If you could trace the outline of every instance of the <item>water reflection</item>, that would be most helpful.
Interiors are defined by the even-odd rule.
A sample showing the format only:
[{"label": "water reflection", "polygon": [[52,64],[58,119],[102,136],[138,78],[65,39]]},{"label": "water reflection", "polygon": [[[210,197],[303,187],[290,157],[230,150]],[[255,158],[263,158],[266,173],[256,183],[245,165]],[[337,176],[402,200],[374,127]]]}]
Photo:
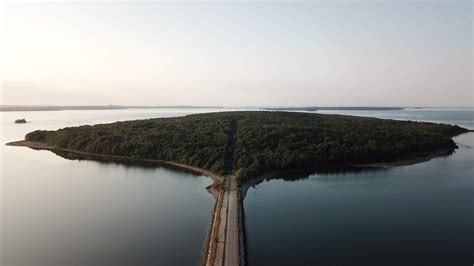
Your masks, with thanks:
[{"label": "water reflection", "polygon": [[282,177],[261,183],[248,191],[244,202],[247,236],[249,265],[433,265],[466,265],[473,261],[472,247],[474,246],[474,178],[474,155],[471,149],[463,146],[472,146],[474,142],[474,133],[459,135],[454,140],[463,144],[455,153],[449,156],[439,157],[423,163],[386,169],[365,169],[336,171],[323,171],[297,177]]},{"label": "water reflection", "polygon": [[[147,169],[145,168],[154,169],[157,167],[159,167],[167,169],[181,173],[187,173],[188,175],[197,177],[203,175],[189,169],[184,168],[164,163],[140,160],[112,158],[95,155],[90,155],[80,154],[72,152],[60,150],[49,150],[53,153],[64,159],[82,161],[93,161],[103,165],[110,165],[121,166],[125,168],[134,168]],[[29,148],[35,150],[42,150],[35,148]]]},{"label": "water reflection", "polygon": [[[204,176],[154,164],[104,161],[61,153],[55,154],[48,151],[37,151],[26,148],[1,145],[1,195],[0,244],[1,248],[0,265],[18,265],[27,266],[46,265],[50,266],[77,265],[199,265],[203,243],[206,238],[214,198],[204,189],[212,183],[212,179]],[[22,136],[15,137],[11,134],[14,141]]]},{"label": "water reflection", "polygon": [[253,179],[243,184],[242,189],[242,198],[244,198],[249,188],[253,187],[254,188],[260,184],[264,182],[269,182],[273,180],[282,180],[288,182],[294,182],[317,178],[321,179],[328,178],[339,178],[339,179],[347,177],[352,178],[355,176],[360,175],[371,172],[373,173],[383,171],[388,171],[389,168],[378,167],[360,166],[332,166],[330,167],[320,167],[315,169],[305,170],[298,170],[283,172],[279,172],[271,173],[264,175],[259,178]]}]

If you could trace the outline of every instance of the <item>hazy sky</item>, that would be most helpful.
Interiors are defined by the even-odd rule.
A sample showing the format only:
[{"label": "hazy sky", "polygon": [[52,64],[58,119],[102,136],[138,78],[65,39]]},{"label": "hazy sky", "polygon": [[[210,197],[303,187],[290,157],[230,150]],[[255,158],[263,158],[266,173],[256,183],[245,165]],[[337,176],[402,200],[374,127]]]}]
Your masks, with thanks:
[{"label": "hazy sky", "polygon": [[1,104],[56,104],[191,105],[260,106],[352,105],[375,106],[474,106],[473,79],[473,1],[380,1],[349,1],[284,3],[280,2],[174,3],[54,3],[3,4],[1,16]]}]

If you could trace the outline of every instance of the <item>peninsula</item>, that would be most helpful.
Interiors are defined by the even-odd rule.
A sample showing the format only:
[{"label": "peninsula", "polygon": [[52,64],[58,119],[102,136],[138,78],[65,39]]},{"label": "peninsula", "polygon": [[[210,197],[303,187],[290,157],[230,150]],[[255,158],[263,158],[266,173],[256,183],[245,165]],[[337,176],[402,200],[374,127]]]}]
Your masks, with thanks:
[{"label": "peninsula", "polygon": [[396,165],[401,162],[412,162],[453,152],[457,147],[451,137],[468,131],[458,126],[420,122],[388,120],[350,116],[287,112],[243,111],[199,114],[173,118],[160,118],[65,128],[54,131],[38,130],[27,134],[24,141],[11,142],[6,145],[21,146],[92,157],[96,159],[142,161],[162,163],[181,167],[213,177],[215,182],[211,188],[216,198],[209,235],[206,243],[204,261],[204,265],[238,265],[242,263],[242,229],[241,188],[268,174],[302,170],[311,170],[331,166],[368,165],[382,166],[390,163]]}]

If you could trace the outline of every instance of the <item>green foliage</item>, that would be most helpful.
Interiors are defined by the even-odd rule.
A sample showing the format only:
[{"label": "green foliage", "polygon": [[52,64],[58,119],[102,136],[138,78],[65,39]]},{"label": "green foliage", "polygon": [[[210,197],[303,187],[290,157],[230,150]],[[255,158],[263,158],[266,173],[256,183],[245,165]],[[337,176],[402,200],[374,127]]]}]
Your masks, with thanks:
[{"label": "green foliage", "polygon": [[108,155],[116,155],[137,158],[168,160],[203,168],[224,175],[230,174],[235,166],[238,176],[244,178],[252,178],[272,170],[283,170],[307,168],[325,165],[379,162],[393,160],[413,153],[428,152],[439,149],[453,149],[457,147],[450,137],[466,131],[461,127],[439,124],[376,119],[349,116],[283,112],[224,112],[220,113],[198,114],[175,118],[162,118],[121,122],[91,126],[70,127],[54,131],[36,131],[25,135],[27,140],[42,141],[50,143],[58,147],[80,151]]}]

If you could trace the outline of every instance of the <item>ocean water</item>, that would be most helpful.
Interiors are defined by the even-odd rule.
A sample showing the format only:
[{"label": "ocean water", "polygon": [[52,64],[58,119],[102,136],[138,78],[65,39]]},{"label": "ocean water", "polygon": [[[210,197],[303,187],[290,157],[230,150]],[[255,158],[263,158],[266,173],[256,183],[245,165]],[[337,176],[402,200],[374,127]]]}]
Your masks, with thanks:
[{"label": "ocean water", "polygon": [[[204,188],[212,183],[211,178],[163,167],[150,167],[83,160],[67,160],[47,151],[36,151],[28,148],[5,146],[6,142],[23,139],[25,134],[36,129],[56,129],[68,126],[102,123],[143,118],[176,116],[214,110],[178,109],[133,109],[127,110],[75,111],[25,112],[1,112],[1,134],[0,204],[1,208],[0,229],[0,266],[10,266],[127,265],[199,265],[203,244],[207,234],[214,199]],[[13,124],[16,118],[25,118],[29,124]]]},{"label": "ocean water", "polygon": [[474,108],[407,108],[403,110],[389,110],[385,111],[369,110],[354,111],[348,110],[326,110],[316,111],[316,113],[327,114],[335,114],[348,115],[372,117],[376,117],[385,119],[406,120],[420,121],[453,124],[461,126],[470,129],[474,129]]},{"label": "ocean water", "polygon": [[[28,148],[4,146],[6,142],[23,139],[25,134],[37,129],[55,129],[70,126],[159,117],[179,116],[199,112],[224,111],[220,109],[137,109],[88,111],[2,112],[0,138],[0,265],[15,266],[46,265],[196,265],[200,263],[202,246],[206,236],[214,200],[204,188],[213,182],[207,177],[162,167],[98,162],[86,160],[68,160],[47,151],[36,151]],[[319,264],[326,265],[363,264],[378,265],[393,262],[404,264],[434,264],[453,265],[457,262],[474,261],[469,252],[473,250],[473,164],[473,136],[471,132],[455,139],[462,147],[452,157],[438,158],[426,163],[381,171],[314,174],[294,181],[270,180],[250,189],[244,201],[248,244],[249,265],[298,265]],[[452,123],[473,128],[473,109],[415,109],[403,111],[331,111],[337,113],[387,118]],[[29,124],[13,124],[14,119],[25,118]]]},{"label": "ocean water", "polygon": [[[474,261],[474,133],[467,133],[454,138],[460,147],[453,155],[434,159],[428,162],[384,170],[332,173],[317,173],[297,178],[287,177],[265,181],[249,189],[244,202],[247,236],[249,265],[471,265]],[[474,109],[415,109],[404,111],[327,111],[323,112],[395,119],[441,122],[473,128]]]}]

